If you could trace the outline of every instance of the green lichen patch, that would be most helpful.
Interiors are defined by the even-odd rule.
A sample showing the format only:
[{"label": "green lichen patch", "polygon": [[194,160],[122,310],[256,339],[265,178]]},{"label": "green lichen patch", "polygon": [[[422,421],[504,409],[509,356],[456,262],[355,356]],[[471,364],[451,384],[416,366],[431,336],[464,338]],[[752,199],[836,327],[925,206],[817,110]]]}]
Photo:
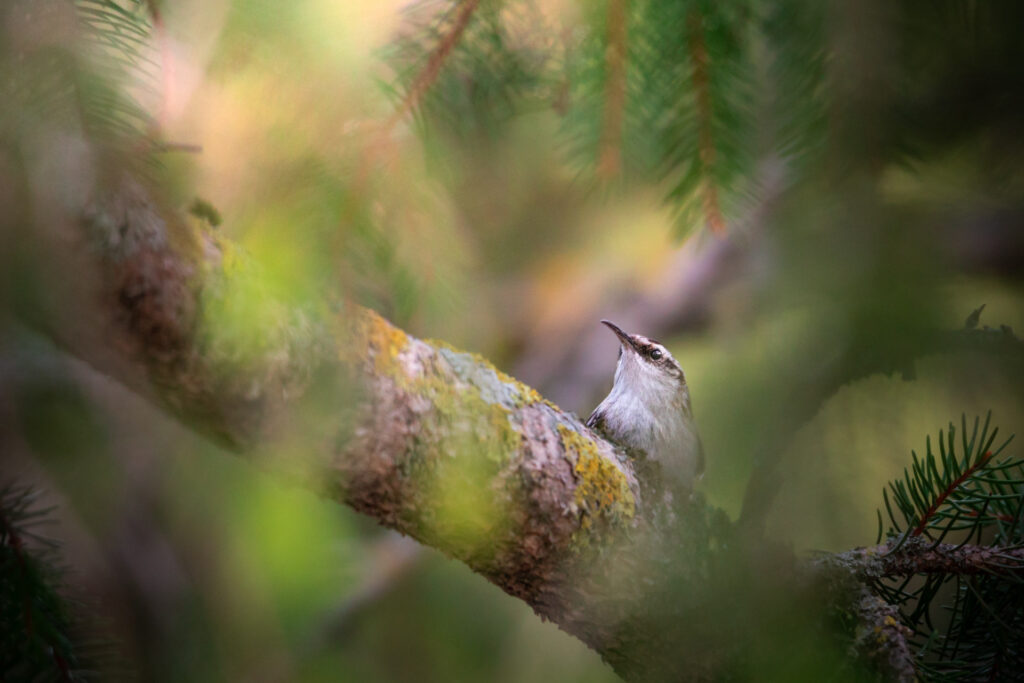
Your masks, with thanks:
[{"label": "green lichen patch", "polygon": [[418,488],[422,491],[422,501],[429,501],[422,507],[417,521],[423,537],[438,547],[442,547],[454,556],[485,566],[500,554],[499,539],[507,536],[511,530],[512,501],[501,477],[501,468],[493,461],[475,456],[471,451],[476,445],[472,438],[458,439],[451,446],[450,454],[439,454],[419,476]]},{"label": "green lichen patch", "polygon": [[502,404],[489,400],[477,386],[456,384],[446,377],[431,374],[415,379],[410,388],[415,394],[429,399],[435,409],[439,428],[449,439],[453,439],[483,458],[496,463],[507,463],[518,451],[522,437],[510,421],[511,411]]},{"label": "green lichen patch", "polygon": [[512,538],[511,512],[515,509],[519,494],[510,475],[510,463],[519,455],[522,436],[512,420],[513,411],[501,402],[496,401],[477,385],[456,381],[450,375],[449,365],[430,361],[435,350],[423,346],[426,357],[418,359],[425,371],[405,379],[402,386],[412,394],[429,402],[429,412],[423,415],[403,463],[402,474],[410,480],[409,490],[418,492],[409,521],[422,539],[448,549],[453,556],[484,566],[503,551],[502,537]]},{"label": "green lichen patch", "polygon": [[281,300],[273,289],[267,286],[262,266],[238,249],[227,246],[222,250],[219,268],[211,267],[202,290],[197,342],[205,362],[221,381],[233,386],[246,386],[245,392],[254,399],[272,389],[286,395],[297,393],[307,384],[313,371],[325,357],[330,344],[324,311],[312,305],[300,307]]},{"label": "green lichen patch", "polygon": [[451,366],[459,378],[478,387],[484,400],[494,403],[499,403],[510,408],[517,408],[544,400],[537,391],[499,370],[483,357],[477,354],[458,350],[442,341],[428,340],[429,344],[435,347]]},{"label": "green lichen patch", "polygon": [[[636,504],[625,474],[611,461],[601,455],[593,441],[563,424],[559,424],[558,429],[563,449],[573,463],[573,470],[577,482],[574,497],[576,505],[580,512],[580,532],[588,532],[597,527],[621,527],[634,517]],[[585,537],[577,534],[576,543],[585,543]]]}]

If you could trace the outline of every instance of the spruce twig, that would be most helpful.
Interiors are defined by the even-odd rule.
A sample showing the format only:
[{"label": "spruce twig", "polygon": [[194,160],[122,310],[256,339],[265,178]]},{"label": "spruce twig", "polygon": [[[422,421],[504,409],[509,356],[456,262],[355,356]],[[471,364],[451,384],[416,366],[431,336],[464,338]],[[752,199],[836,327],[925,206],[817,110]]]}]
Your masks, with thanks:
[{"label": "spruce twig", "polygon": [[829,557],[828,562],[844,563],[859,576],[869,579],[904,577],[920,574],[995,575],[1024,578],[1024,548],[976,545],[957,545],[946,543],[935,545],[923,539],[916,539],[900,544],[896,538],[875,546],[850,550]]},{"label": "spruce twig", "polygon": [[[983,423],[976,418],[970,431],[963,416],[959,444],[952,424],[938,435],[936,450],[928,438],[924,457],[914,456],[902,478],[891,483],[883,496],[891,524],[886,542],[870,548],[861,548],[828,558],[824,563],[842,566],[870,585],[882,601],[898,607],[900,620],[911,630],[919,679],[928,681],[997,680],[1004,668],[1018,669],[1024,661],[1024,654],[1014,644],[1024,641],[1024,460],[1012,457],[997,458],[1011,440],[995,445],[998,430],[990,427],[991,414]],[[958,543],[942,542],[949,533],[958,534]]]},{"label": "spruce twig", "polygon": [[[925,530],[939,508],[949,497],[958,488],[988,462],[992,456],[992,452],[988,451],[976,461],[974,465],[970,466],[944,489],[939,494],[921,517],[920,521],[910,535],[919,537]],[[968,511],[968,516],[981,516],[977,511]]]},{"label": "spruce twig", "polygon": [[452,27],[440,41],[428,58],[423,68],[414,79],[408,91],[393,114],[384,125],[381,132],[382,137],[386,137],[397,124],[415,109],[438,78],[447,59],[454,49],[463,35],[474,13],[479,5],[479,0],[462,0],[458,8]]},{"label": "spruce twig", "polygon": [[605,87],[605,108],[597,172],[599,176],[609,180],[621,171],[621,146],[625,112],[626,92],[627,40],[628,31],[627,20],[628,15],[627,8],[628,0],[609,0],[607,18],[607,45],[605,59],[606,76]]},{"label": "spruce twig", "polygon": [[695,9],[690,12],[688,19],[688,29],[692,70],[692,79],[696,101],[696,114],[698,130],[698,158],[701,172],[700,187],[705,223],[715,235],[724,235],[725,224],[720,205],[714,175],[716,152],[712,126],[713,113],[710,86],[709,65],[710,61],[704,37],[703,19],[699,11]]},{"label": "spruce twig", "polygon": [[0,488],[0,678],[5,681],[26,680],[45,680],[74,681],[93,680],[94,672],[84,666],[84,659],[98,661],[105,653],[93,646],[82,644],[75,636],[82,630],[70,601],[61,594],[61,573],[55,551],[55,543],[35,533],[31,528],[46,520],[52,509],[40,509],[36,503],[39,494],[29,487],[8,485]]}]

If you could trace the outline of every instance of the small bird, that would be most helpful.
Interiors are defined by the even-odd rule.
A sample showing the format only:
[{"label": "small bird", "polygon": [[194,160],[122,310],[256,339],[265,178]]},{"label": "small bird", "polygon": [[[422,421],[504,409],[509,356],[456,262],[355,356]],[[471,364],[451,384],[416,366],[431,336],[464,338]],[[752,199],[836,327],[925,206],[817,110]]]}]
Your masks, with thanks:
[{"label": "small bird", "polygon": [[658,342],[638,334],[628,334],[608,320],[601,320],[621,341],[613,387],[608,395],[591,414],[585,424],[627,449],[630,455],[638,459],[638,469],[642,481],[683,501],[692,493],[694,481],[704,473],[704,455],[702,445],[693,419],[689,391],[682,368],[667,349]]}]

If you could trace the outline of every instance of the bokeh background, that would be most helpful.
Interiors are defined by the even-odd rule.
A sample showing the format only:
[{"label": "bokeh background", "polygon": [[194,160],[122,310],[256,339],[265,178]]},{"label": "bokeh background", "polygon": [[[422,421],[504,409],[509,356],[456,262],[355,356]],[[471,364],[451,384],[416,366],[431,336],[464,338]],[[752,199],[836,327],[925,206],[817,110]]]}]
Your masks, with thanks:
[{"label": "bokeh background", "polygon": [[[183,208],[202,196],[224,219],[218,229],[263,268],[264,287],[220,322],[236,339],[258,340],[262,297],[300,303],[336,291],[373,307],[411,333],[476,352],[584,418],[610,387],[617,342],[598,322],[602,317],[665,342],[685,369],[709,463],[700,489],[710,502],[738,517],[756,460],[765,450],[782,449],[781,484],[766,520],[770,535],[801,553],[871,544],[883,488],[940,427],[990,411],[1004,434],[1024,429],[1024,373],[1019,358],[941,350],[842,381],[837,392],[815,389],[820,368],[835,358],[895,349],[923,329],[957,329],[983,303],[982,324],[1024,330],[1024,193],[1019,12],[1008,3],[938,2],[911,8],[898,3],[738,3],[746,33],[733,35],[729,17],[707,3],[676,3],[707,15],[713,96],[728,104],[714,124],[725,232],[714,232],[685,182],[695,162],[665,162],[673,140],[700,137],[683,66],[673,71],[641,50],[668,38],[642,33],[651,16],[675,17],[671,3],[632,3],[629,59],[620,164],[610,172],[599,163],[604,61],[609,5],[565,0],[483,3],[465,37],[422,97],[410,104],[408,93],[455,13],[453,3],[380,0],[181,0],[160,5],[160,25],[141,40],[140,55],[120,80],[168,148],[150,170]],[[0,390],[3,478],[36,485],[57,508],[48,534],[61,542],[70,589],[103,624],[127,675],[150,681],[617,681],[594,653],[460,565],[237,460],[60,350],[22,321],[53,276],[9,244],[0,251],[5,267]],[[74,50],[79,34],[65,3],[17,1],[4,5],[1,77],[11,83],[2,123],[0,211],[67,191],[52,179],[76,173],[76,143],[95,139],[55,117],[51,105],[25,96],[26,60],[48,75],[54,50]],[[644,99],[675,74],[681,103]],[[681,127],[670,134],[642,123],[651,109]],[[152,20],[146,5],[121,4],[136,16]]]}]

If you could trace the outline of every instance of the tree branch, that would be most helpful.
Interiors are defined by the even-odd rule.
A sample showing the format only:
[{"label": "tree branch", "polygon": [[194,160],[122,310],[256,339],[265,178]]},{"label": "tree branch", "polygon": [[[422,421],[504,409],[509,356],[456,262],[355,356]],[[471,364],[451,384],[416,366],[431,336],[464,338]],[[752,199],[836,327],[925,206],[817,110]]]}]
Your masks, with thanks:
[{"label": "tree branch", "polygon": [[860,656],[873,663],[876,669],[884,673],[888,679],[901,683],[913,683],[918,680],[908,641],[912,631],[899,621],[899,610],[872,593],[868,588],[863,587],[860,591],[856,606],[858,625],[853,646]]},{"label": "tree branch", "polygon": [[1003,548],[995,546],[957,545],[943,543],[937,544],[918,537],[912,537],[901,543],[898,538],[877,546],[851,550],[826,558],[824,564],[843,567],[864,579],[874,579],[910,576],[914,574],[949,574],[962,575],[989,574],[1024,578],[1024,548]]},{"label": "tree branch", "polygon": [[437,79],[446,60],[461,38],[479,4],[479,0],[461,0],[451,27],[439,42],[429,57],[425,65],[412,82],[407,93],[392,115],[384,125],[381,134],[385,138],[397,124],[415,109]]},{"label": "tree branch", "polygon": [[716,148],[712,129],[713,117],[709,71],[709,57],[705,40],[703,19],[699,10],[695,9],[690,12],[688,19],[688,37],[693,67],[692,78],[696,101],[698,128],[698,156],[702,177],[701,184],[702,204],[706,224],[714,234],[720,236],[724,234],[725,224],[719,201],[716,180],[714,176],[716,160]]},{"label": "tree branch", "polygon": [[607,45],[605,57],[605,108],[597,171],[599,176],[608,179],[615,177],[621,169],[621,148],[626,96],[626,75],[628,22],[627,11],[628,0],[609,0],[607,15]]},{"label": "tree branch", "polygon": [[823,555],[813,563],[821,577],[826,577],[836,585],[845,587],[853,600],[851,612],[856,620],[853,648],[861,658],[869,662],[889,680],[907,683],[917,680],[914,657],[908,640],[913,632],[903,621],[899,609],[876,594],[873,588],[880,581],[903,578],[921,574],[935,574],[964,576],[986,574],[1004,577],[1012,581],[1024,580],[1024,549],[968,545],[936,544],[916,535],[905,539],[894,538],[883,544],[866,548],[858,548],[840,553]]},{"label": "tree branch", "polygon": [[[126,180],[92,206],[78,225],[59,222],[43,253],[47,263],[75,276],[57,278],[61,312],[40,323],[70,352],[161,405],[191,427],[210,435],[234,452],[466,563],[469,567],[598,651],[624,676],[635,666],[621,643],[621,623],[633,614],[644,587],[640,571],[614,571],[637,563],[637,541],[648,524],[640,516],[640,489],[629,462],[579,421],[477,356],[408,335],[369,310],[336,302],[314,302],[305,307],[276,301],[260,289],[259,267],[214,233],[166,209],[138,181]],[[231,312],[252,305],[250,328],[232,329]],[[301,443],[302,455],[274,445]],[[609,576],[635,578],[617,582]]]}]

